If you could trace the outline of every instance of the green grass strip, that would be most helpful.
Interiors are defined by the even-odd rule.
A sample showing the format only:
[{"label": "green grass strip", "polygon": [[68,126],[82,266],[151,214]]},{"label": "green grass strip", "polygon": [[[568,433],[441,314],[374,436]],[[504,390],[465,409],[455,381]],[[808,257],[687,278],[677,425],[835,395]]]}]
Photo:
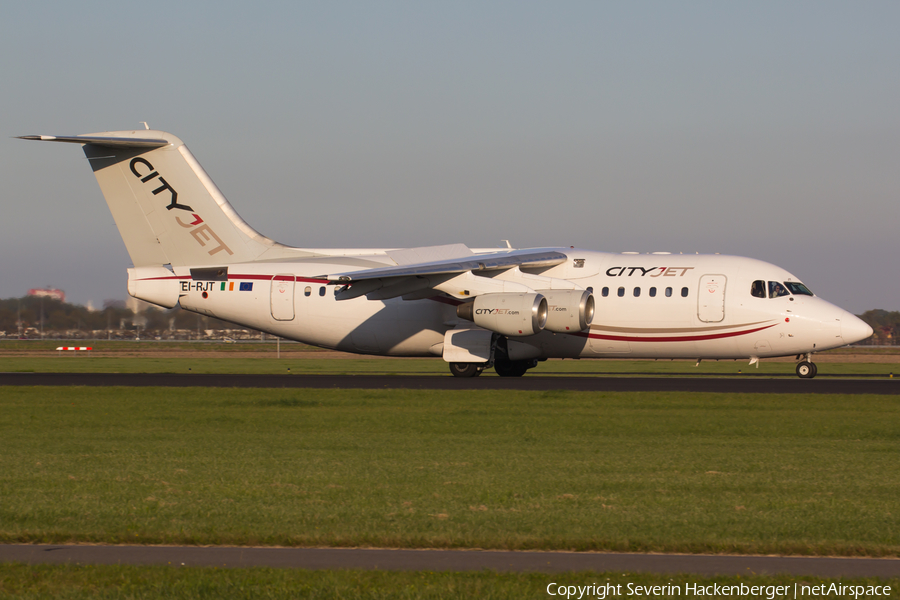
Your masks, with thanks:
[{"label": "green grass strip", "polygon": [[735,395],[684,393],[474,392],[163,388],[0,388],[0,542],[67,542],[605,550],[893,556],[900,554],[900,400],[887,396]]}]

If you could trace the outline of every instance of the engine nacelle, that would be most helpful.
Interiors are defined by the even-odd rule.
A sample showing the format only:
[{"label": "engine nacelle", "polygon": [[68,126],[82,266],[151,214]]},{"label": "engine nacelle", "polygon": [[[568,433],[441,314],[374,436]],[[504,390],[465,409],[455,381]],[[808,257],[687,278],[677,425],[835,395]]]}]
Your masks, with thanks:
[{"label": "engine nacelle", "polygon": [[474,301],[459,305],[456,312],[460,318],[468,320],[485,329],[509,336],[528,336],[538,333],[544,328],[548,314],[548,306],[547,301],[542,294],[530,293],[491,293],[476,296]]},{"label": "engine nacelle", "polygon": [[590,325],[593,319],[595,310],[595,301],[591,292],[586,290],[541,290],[540,292],[548,301],[548,318],[545,326],[546,330],[560,333],[582,331]]}]

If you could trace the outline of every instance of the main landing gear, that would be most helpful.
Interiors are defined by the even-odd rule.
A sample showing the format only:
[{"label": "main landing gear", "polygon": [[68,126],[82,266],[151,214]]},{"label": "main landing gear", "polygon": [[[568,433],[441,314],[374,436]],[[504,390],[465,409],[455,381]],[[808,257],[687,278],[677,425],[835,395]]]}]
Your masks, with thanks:
[{"label": "main landing gear", "polygon": [[495,370],[500,377],[521,377],[531,368],[536,367],[538,362],[535,358],[530,360],[518,360],[514,361],[508,360],[496,360],[494,366]]},{"label": "main landing gear", "polygon": [[[528,360],[518,360],[514,361],[499,359],[493,365],[496,372],[500,377],[522,377],[527,371],[527,370],[536,366],[538,361],[536,359]],[[477,377],[484,371],[488,363],[449,363],[450,370],[453,375],[457,377]]]},{"label": "main landing gear", "polygon": [[522,377],[530,369],[536,367],[539,361],[536,359],[510,360],[505,337],[496,335],[492,344],[491,355],[492,360],[484,363],[449,363],[450,371],[456,377],[477,377],[487,368],[493,366],[497,374],[501,377]]},{"label": "main landing gear", "polygon": [[483,371],[487,363],[460,363],[449,363],[450,370],[453,376],[466,378],[479,376]]},{"label": "main landing gear", "polygon": [[817,373],[817,366],[811,361],[812,355],[810,353],[806,355],[805,359],[797,364],[796,371],[799,378],[814,378]]}]

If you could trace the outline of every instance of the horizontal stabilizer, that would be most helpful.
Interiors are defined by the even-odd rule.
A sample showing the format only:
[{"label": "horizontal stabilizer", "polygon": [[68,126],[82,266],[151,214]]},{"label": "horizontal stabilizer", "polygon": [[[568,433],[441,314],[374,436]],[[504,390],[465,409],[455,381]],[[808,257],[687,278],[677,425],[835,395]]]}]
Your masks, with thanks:
[{"label": "horizontal stabilizer", "polygon": [[32,135],[28,136],[18,136],[18,139],[41,141],[50,141],[82,144],[124,148],[156,148],[168,145],[168,141],[163,139],[147,138],[130,138],[108,137],[86,136],[59,136]]}]

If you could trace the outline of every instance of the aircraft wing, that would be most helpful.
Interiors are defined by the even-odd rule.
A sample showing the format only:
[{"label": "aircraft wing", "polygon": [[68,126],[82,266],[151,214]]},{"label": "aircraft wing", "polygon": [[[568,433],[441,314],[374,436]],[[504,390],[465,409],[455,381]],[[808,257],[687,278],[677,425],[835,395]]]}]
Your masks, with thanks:
[{"label": "aircraft wing", "polygon": [[565,262],[568,258],[566,254],[552,249],[527,249],[523,250],[509,250],[480,254],[471,253],[467,256],[410,264],[324,275],[330,281],[348,286],[338,292],[337,299],[349,299],[364,295],[371,299],[384,299],[416,293],[422,298],[430,290],[442,291],[443,284],[466,275],[469,282],[474,274],[488,277],[477,277],[489,288],[497,287],[489,284],[491,274],[515,268],[551,267]]},{"label": "aircraft wing", "polygon": [[356,271],[326,275],[328,280],[340,283],[348,283],[379,278],[455,274],[468,271],[477,272],[508,269],[514,267],[526,268],[531,267],[547,267],[560,264],[568,260],[566,255],[555,250],[529,249],[525,250],[502,251],[486,254],[473,254],[471,258],[442,260],[415,264]]}]

